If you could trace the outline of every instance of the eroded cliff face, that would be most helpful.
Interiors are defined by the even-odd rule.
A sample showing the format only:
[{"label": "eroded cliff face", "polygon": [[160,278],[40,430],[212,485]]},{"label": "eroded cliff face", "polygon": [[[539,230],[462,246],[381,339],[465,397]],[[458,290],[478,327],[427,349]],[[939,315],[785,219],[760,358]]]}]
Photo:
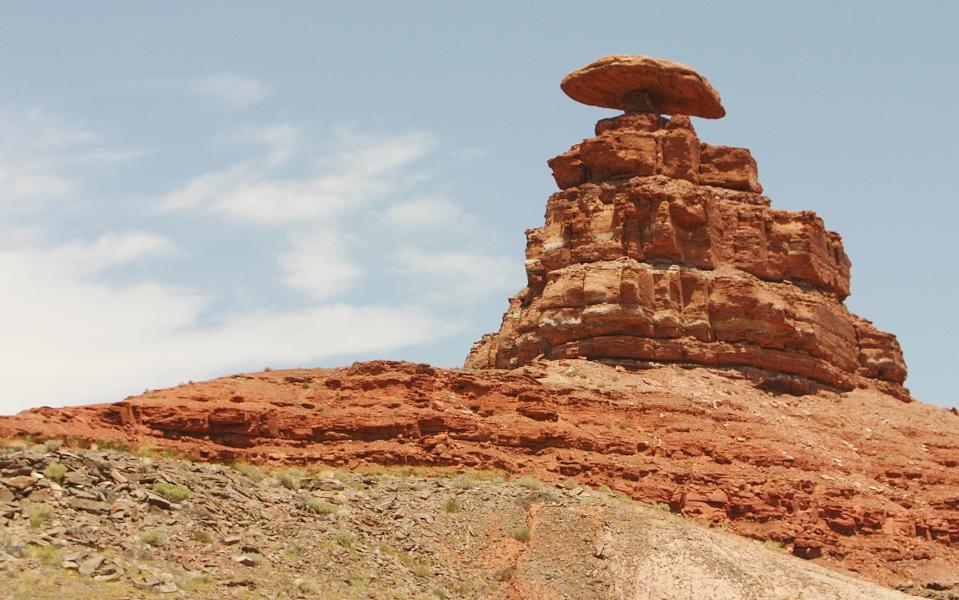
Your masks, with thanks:
[{"label": "eroded cliff face", "polygon": [[527,231],[527,286],[511,300],[499,332],[484,337],[471,348],[465,365],[474,368],[516,368],[538,357],[553,359],[581,357],[628,365],[651,362],[676,362],[763,369],[848,390],[860,385],[874,385],[905,399],[906,368],[897,339],[849,312],[842,302],[849,295],[850,263],[838,234],[827,230],[820,218],[810,211],[793,212],[773,209],[759,184],[756,164],[748,150],[701,143],[688,117],[629,113],[598,122],[595,136],[548,161],[560,190],[548,200],[544,227]]}]

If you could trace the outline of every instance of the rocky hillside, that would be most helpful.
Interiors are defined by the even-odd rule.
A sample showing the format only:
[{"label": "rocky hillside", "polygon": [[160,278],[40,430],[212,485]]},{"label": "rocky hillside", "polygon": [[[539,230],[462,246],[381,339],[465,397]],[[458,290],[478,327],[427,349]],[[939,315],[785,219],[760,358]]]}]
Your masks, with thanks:
[{"label": "rocky hillside", "polygon": [[584,360],[538,362],[510,371],[447,370],[407,363],[372,362],[341,369],[274,371],[238,375],[152,392],[114,404],[58,409],[39,409],[0,419],[0,437],[102,441],[133,447],[149,446],[209,460],[284,465],[322,464],[354,468],[366,465],[428,465],[532,475],[549,482],[608,487],[643,503],[667,505],[672,512],[761,541],[775,543],[797,556],[891,586],[937,581],[943,572],[959,573],[959,416],[945,409],[898,399],[871,388],[842,392],[822,387],[786,394],[766,372],[669,366],[633,371]]},{"label": "rocky hillside", "polygon": [[759,544],[673,516],[666,507],[645,506],[608,491],[586,489],[572,482],[562,486],[545,485],[527,476],[508,481],[491,473],[432,477],[386,472],[364,474],[330,470],[281,470],[267,473],[249,465],[200,464],[118,452],[72,449],[49,443],[45,446],[16,445],[0,451],[0,575],[3,598],[192,598],[549,599],[795,599],[892,599],[906,596],[792,557],[775,543]]}]

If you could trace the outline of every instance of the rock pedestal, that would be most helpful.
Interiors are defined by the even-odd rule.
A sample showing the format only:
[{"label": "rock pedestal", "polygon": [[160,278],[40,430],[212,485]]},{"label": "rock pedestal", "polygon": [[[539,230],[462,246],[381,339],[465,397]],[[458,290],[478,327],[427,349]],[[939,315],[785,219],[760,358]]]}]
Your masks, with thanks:
[{"label": "rock pedestal", "polygon": [[[701,143],[687,115],[667,117],[651,112],[631,112],[597,122],[594,136],[548,161],[560,190],[548,199],[545,226],[527,231],[527,286],[511,300],[500,330],[474,343],[465,364],[473,368],[515,368],[537,359],[586,358],[636,366],[649,362],[679,362],[721,367],[748,367],[844,389],[871,382],[905,399],[906,366],[896,338],[849,312],[842,302],[849,295],[850,263],[838,234],[827,230],[820,218],[810,211],[793,212],[773,209],[758,180],[757,165],[747,149]],[[645,93],[659,107],[670,105],[671,77],[637,77],[622,65],[650,65],[649,61],[627,61],[622,56],[613,61],[602,59],[582,69],[603,86],[605,105],[618,105],[608,99],[611,90],[628,98]],[[712,87],[688,67],[679,64],[688,78],[711,90],[712,115],[724,113]],[[647,87],[634,90],[614,80],[629,75]],[[674,63],[653,60],[658,74]],[[596,75],[596,70],[611,66],[618,70]],[[590,98],[580,85],[575,96]],[[581,81],[574,72],[563,81]]]}]

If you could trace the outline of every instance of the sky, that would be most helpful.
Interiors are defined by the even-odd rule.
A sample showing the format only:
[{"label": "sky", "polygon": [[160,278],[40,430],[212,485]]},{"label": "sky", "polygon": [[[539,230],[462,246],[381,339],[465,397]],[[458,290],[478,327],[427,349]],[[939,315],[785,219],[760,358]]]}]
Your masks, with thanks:
[{"label": "sky", "polygon": [[959,3],[951,2],[415,2],[0,2],[0,415],[32,407],[116,401],[145,390],[266,367],[334,366],[374,358],[403,359],[458,367],[475,339],[497,329],[509,296],[523,287],[524,229],[541,226],[547,197],[556,190],[545,161],[590,135],[595,121],[614,112],[577,104],[560,93],[564,74],[610,52],[648,54],[693,65],[720,91],[728,116],[716,121],[693,119],[701,138],[709,143],[749,147],[759,163],[761,181],[775,208],[816,211],[842,237],[854,268],[849,308],[899,337],[909,366],[908,386],[921,401],[959,406],[954,376],[959,360],[959,285],[954,277],[959,213],[956,191]]}]

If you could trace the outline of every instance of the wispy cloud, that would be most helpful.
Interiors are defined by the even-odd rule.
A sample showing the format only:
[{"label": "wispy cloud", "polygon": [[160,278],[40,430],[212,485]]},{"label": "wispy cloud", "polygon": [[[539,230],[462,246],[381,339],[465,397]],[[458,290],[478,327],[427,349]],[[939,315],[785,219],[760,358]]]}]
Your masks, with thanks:
[{"label": "wispy cloud", "polygon": [[26,262],[44,262],[49,268],[64,270],[77,274],[94,274],[108,269],[126,265],[148,257],[157,256],[177,256],[180,252],[175,243],[166,237],[146,232],[129,231],[120,233],[105,233],[92,242],[74,241],[45,250],[29,252],[24,258]]},{"label": "wispy cloud", "polygon": [[408,201],[398,202],[391,205],[384,211],[383,215],[387,226],[408,230],[458,229],[468,225],[472,219],[459,206],[447,199],[439,197],[421,197]]},{"label": "wispy cloud", "polygon": [[434,149],[437,143],[433,136],[420,132],[397,136],[381,137],[340,134],[338,151],[320,161],[317,172],[301,177],[276,177],[272,169],[288,159],[292,152],[291,140],[297,139],[295,131],[286,127],[267,127],[256,132],[246,131],[245,139],[259,139],[268,149],[267,159],[260,161],[247,160],[225,169],[196,176],[181,187],[165,195],[159,204],[163,210],[180,210],[189,209],[210,213],[218,213],[264,225],[289,225],[328,218],[332,215],[374,202],[417,180],[418,176],[406,169]]},{"label": "wispy cloud", "polygon": [[42,197],[51,197],[60,195],[72,188],[71,184],[59,175],[39,165],[32,165],[0,164],[0,205],[20,200]]},{"label": "wispy cloud", "polygon": [[517,262],[507,257],[453,249],[429,250],[413,246],[397,248],[390,258],[394,269],[403,274],[405,281],[425,298],[432,302],[455,303],[472,303],[509,291],[521,281]]},{"label": "wispy cloud", "polygon": [[[167,192],[153,192],[157,208],[78,240],[50,227],[51,207],[19,220],[17,229],[0,222],[0,279],[12,293],[0,295],[0,365],[0,414],[36,405],[112,401],[139,390],[263,366],[310,365],[333,356],[388,352],[404,346],[423,344],[457,331],[463,320],[460,307],[497,291],[508,278],[509,260],[461,250],[463,224],[476,222],[463,207],[433,190],[432,159],[440,142],[427,131],[381,136],[342,130],[324,139],[326,151],[314,156],[302,132],[290,124],[240,127],[211,137],[211,145],[253,146],[248,154],[231,164],[195,173]],[[7,142],[0,138],[0,202],[5,198],[50,198],[87,187],[89,174],[107,161],[128,160],[143,153],[106,143],[99,132],[47,113],[33,112],[25,119],[0,117],[0,133],[8,132]],[[247,234],[258,239],[264,260],[248,272],[253,293],[179,274],[210,267],[208,255],[197,253],[196,224],[247,243]],[[102,215],[89,213],[84,230],[95,232]],[[215,260],[231,261],[231,250],[224,247]],[[263,93],[247,91],[246,102]],[[109,202],[85,208],[102,210]],[[287,290],[276,293],[276,281]]]},{"label": "wispy cloud", "polygon": [[361,275],[361,269],[349,256],[353,240],[331,229],[315,229],[291,235],[288,249],[282,252],[279,257],[279,263],[284,272],[284,282],[292,288],[305,292],[316,300],[326,300],[349,289]]},{"label": "wispy cloud", "polygon": [[196,91],[201,95],[215,100],[232,107],[241,108],[250,106],[257,103],[267,97],[271,91],[271,87],[259,79],[237,75],[228,71],[211,75],[198,80],[195,85]]},{"label": "wispy cloud", "polygon": [[76,186],[72,171],[84,167],[92,167],[134,159],[147,154],[145,149],[119,147],[106,141],[101,135],[85,125],[73,122],[61,115],[34,108],[19,111],[0,106],[0,208],[29,200],[47,200],[59,198],[74,190]]},{"label": "wispy cloud", "polygon": [[[29,251],[0,249],[0,276],[11,293],[0,295],[0,328],[4,333],[4,343],[0,345],[0,390],[0,413],[11,413],[29,406],[116,400],[147,387],[169,386],[189,378],[206,378],[243,367],[285,364],[307,365],[336,354],[382,351],[401,345],[420,343],[442,332],[446,326],[417,307],[352,306],[342,303],[319,305],[299,310],[270,310],[229,312],[210,319],[204,314],[212,298],[204,292],[172,286],[149,280],[127,285],[107,284],[93,276],[117,252],[127,262],[153,253],[166,244],[147,236],[104,237],[91,243],[74,242],[50,248]],[[78,272],[73,267],[93,257],[97,267]]]}]

